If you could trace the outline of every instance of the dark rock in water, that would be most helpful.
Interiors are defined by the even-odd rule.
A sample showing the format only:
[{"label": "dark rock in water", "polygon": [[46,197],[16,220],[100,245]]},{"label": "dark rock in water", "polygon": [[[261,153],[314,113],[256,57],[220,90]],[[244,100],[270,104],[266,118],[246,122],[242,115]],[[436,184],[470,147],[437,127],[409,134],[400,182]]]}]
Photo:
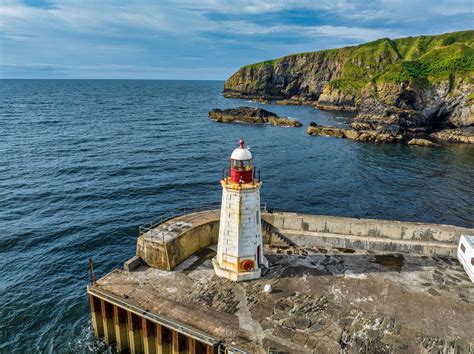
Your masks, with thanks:
[{"label": "dark rock in water", "polygon": [[398,135],[393,135],[388,133],[378,132],[375,130],[360,130],[343,128],[327,126],[318,126],[314,123],[314,124],[309,126],[307,130],[308,134],[312,135],[321,136],[327,136],[339,138],[345,138],[360,141],[366,142],[387,143],[393,143],[398,142],[402,140],[402,136]]},{"label": "dark rock in water", "polygon": [[[428,137],[425,129],[415,129],[410,132],[403,131],[401,127],[396,124],[375,124],[358,121],[356,121],[351,124],[352,129],[329,126],[318,126],[315,122],[311,122],[307,130],[308,135],[336,137],[337,138],[345,138],[363,142],[390,143],[406,143],[409,145],[415,145],[427,147],[439,147],[440,145],[424,137]],[[437,141],[452,142],[474,143],[474,127],[469,127],[464,129],[455,129],[445,130],[431,134],[429,138]]]},{"label": "dark rock in water", "polygon": [[408,145],[415,145],[427,147],[437,147],[441,146],[429,140],[425,139],[419,139],[413,138],[415,139],[411,139],[408,143]]},{"label": "dark rock in water", "polygon": [[274,113],[260,108],[242,107],[231,109],[214,109],[209,112],[209,118],[215,120],[216,122],[229,123],[236,122],[254,124],[268,124],[280,126],[299,127],[303,125],[299,121],[285,117],[280,117]]},{"label": "dark rock in water", "polygon": [[252,101],[261,103],[266,104],[270,103],[269,102],[268,99],[267,99],[263,97],[254,97],[252,100]]},{"label": "dark rock in water", "polygon": [[309,101],[302,100],[298,98],[289,98],[291,99],[277,100],[275,103],[279,105],[297,106],[300,105],[311,104],[311,102]]},{"label": "dark rock in water", "polygon": [[335,127],[327,126],[318,126],[316,123],[312,122],[312,124],[308,127],[307,131],[309,135],[327,136],[341,138],[347,138],[347,132],[349,129]]},{"label": "dark rock in water", "polygon": [[470,126],[472,127],[468,127],[461,129],[447,129],[437,132],[430,134],[430,138],[431,137],[439,141],[455,143],[467,143],[474,144],[474,126]]}]

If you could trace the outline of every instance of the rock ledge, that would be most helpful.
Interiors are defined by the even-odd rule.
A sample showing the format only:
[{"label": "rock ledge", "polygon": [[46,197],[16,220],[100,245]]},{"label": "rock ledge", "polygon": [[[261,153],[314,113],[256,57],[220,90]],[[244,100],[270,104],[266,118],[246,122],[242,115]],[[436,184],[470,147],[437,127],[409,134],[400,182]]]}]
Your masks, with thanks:
[{"label": "rock ledge", "polygon": [[233,122],[252,124],[267,124],[290,127],[299,127],[303,125],[299,121],[285,117],[280,117],[274,113],[260,108],[242,107],[230,109],[220,110],[222,109],[214,109],[209,112],[209,118],[221,123],[235,123]]}]

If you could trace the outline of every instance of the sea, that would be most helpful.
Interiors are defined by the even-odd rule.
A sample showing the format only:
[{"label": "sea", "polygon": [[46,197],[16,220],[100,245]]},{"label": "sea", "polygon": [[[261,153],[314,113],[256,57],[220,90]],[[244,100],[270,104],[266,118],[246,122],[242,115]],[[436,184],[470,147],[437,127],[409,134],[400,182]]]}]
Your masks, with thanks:
[{"label": "sea", "polygon": [[[105,275],[134,255],[139,226],[148,223],[173,210],[192,209],[220,203],[221,188],[219,181],[233,151],[242,136],[253,153],[262,180],[261,199],[271,210],[366,218],[442,223],[474,228],[474,146],[454,144],[433,148],[403,145],[383,145],[326,137],[309,136],[305,131],[310,122],[324,125],[347,126],[354,114],[319,110],[308,106],[284,106],[223,98],[223,81],[45,80],[0,80],[0,353],[79,353],[102,352],[106,349],[92,334],[86,287],[90,280],[88,273],[88,257],[93,259],[97,277]],[[224,124],[209,120],[208,113],[212,108],[230,108],[240,106],[260,107],[302,121],[304,128],[288,128],[266,125]]]}]

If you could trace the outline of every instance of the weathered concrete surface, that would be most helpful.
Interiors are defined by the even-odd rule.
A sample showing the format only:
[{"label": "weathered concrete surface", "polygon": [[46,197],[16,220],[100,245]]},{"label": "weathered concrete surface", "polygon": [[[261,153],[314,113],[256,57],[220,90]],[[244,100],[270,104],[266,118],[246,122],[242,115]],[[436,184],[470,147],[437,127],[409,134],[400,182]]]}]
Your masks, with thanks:
[{"label": "weathered concrete surface", "polygon": [[438,255],[455,256],[457,243],[462,234],[472,234],[474,230],[450,225],[433,224],[409,222],[338,217],[279,212],[262,214],[263,219],[274,226],[278,231],[296,244],[302,246],[334,247],[375,250],[379,251],[409,253],[424,255]]},{"label": "weathered concrete surface", "polygon": [[[474,230],[448,225],[365,219],[278,212],[262,213],[263,220],[273,226],[272,231],[263,229],[263,237],[265,242],[277,238],[278,234],[282,236],[291,243],[299,246],[322,247],[334,247],[354,249],[360,249],[434,256],[438,255],[455,257],[458,240],[462,234],[474,234]],[[210,210],[184,215],[167,221],[139,237],[137,243],[137,255],[149,266],[167,270],[171,270],[192,255],[200,250],[217,243],[219,228],[220,210]]]},{"label": "weathered concrete surface", "polygon": [[179,264],[195,253],[208,246],[217,243],[219,226],[220,210],[211,210],[184,215],[167,221],[159,225],[155,228],[139,237],[137,241],[137,255],[149,266],[168,270],[172,270]]},{"label": "weathered concrete surface", "polygon": [[139,267],[142,263],[142,259],[140,257],[136,256],[135,256],[130,259],[124,262],[124,270],[128,271],[132,271]]},{"label": "weathered concrete surface", "polygon": [[[455,259],[446,257],[423,257],[348,250],[296,248],[269,248],[265,250],[270,264],[270,270],[263,278],[249,282],[235,283],[215,276],[210,260],[216,253],[210,249],[205,249],[182,263],[172,272],[142,266],[133,272],[116,270],[98,281],[95,288],[108,292],[148,311],[175,320],[219,338],[225,344],[233,344],[252,353],[266,353],[270,347],[293,353],[327,353],[331,352],[354,353],[362,351],[366,353],[449,353],[453,352],[466,353],[474,349],[474,310],[474,285],[468,279],[459,263]],[[269,294],[262,291],[265,284],[271,284],[273,291]]]}]

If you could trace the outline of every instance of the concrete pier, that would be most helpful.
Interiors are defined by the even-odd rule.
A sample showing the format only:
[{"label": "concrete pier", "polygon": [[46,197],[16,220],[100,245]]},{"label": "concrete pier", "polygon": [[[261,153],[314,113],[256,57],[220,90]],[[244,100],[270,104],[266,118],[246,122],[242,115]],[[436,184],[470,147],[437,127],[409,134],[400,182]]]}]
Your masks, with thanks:
[{"label": "concrete pier", "polygon": [[[217,277],[212,267],[219,228],[219,211],[213,210],[179,216],[157,225],[141,234],[137,242],[137,256],[124,263],[124,269],[116,269],[87,287],[95,335],[116,348],[118,352],[143,353],[266,353],[270,352],[305,353],[336,352],[375,348],[375,352],[430,352],[449,353],[451,349],[460,353],[474,351],[474,337],[469,324],[474,323],[474,287],[455,258],[456,244],[461,234],[473,234],[474,230],[454,226],[394,221],[358,219],[289,213],[262,213],[264,247],[270,266],[260,279],[249,282],[235,283]],[[268,283],[274,290],[270,293],[262,291]]]},{"label": "concrete pier", "polygon": [[203,353],[208,354],[217,353],[218,339],[173,320],[162,318],[132,304],[126,301],[116,298],[113,294],[98,290],[93,287],[88,287],[88,291],[95,337],[102,337],[107,344],[115,346],[118,353],[124,352],[152,354],[176,354],[180,353],[197,354]]},{"label": "concrete pier", "polygon": [[[211,248],[198,253],[178,266],[174,271],[165,271],[143,265],[131,271],[117,269],[88,287],[95,333],[108,343],[116,346],[118,352],[147,353],[212,353],[230,351],[237,353],[266,353],[272,348],[288,353],[325,353],[340,352],[341,348],[368,348],[373,344],[383,352],[408,352],[467,353],[474,348],[474,334],[468,324],[474,323],[474,287],[455,258],[433,257],[331,249],[292,247],[267,247],[265,251],[270,263],[270,269],[261,279],[238,283],[219,278],[214,273],[211,260],[215,253]],[[108,333],[110,305],[113,309],[114,334]],[[263,289],[269,283],[273,290],[267,294]]]}]

